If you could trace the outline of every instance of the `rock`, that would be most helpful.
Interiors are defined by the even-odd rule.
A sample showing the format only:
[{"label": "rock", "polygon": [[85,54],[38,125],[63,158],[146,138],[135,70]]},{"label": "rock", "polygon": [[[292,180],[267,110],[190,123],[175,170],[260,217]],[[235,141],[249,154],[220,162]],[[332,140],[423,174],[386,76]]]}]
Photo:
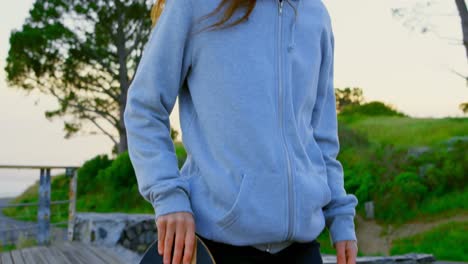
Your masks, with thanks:
[{"label": "rock", "polygon": [[468,141],[468,136],[455,136],[453,137],[452,137],[444,141],[444,143],[448,146],[454,146],[452,145],[459,141],[464,141],[464,142]]},{"label": "rock", "polygon": [[138,244],[145,244],[145,238],[144,234],[140,233],[142,234],[138,235]]},{"label": "rock", "polygon": [[431,150],[431,148],[427,146],[424,146],[420,147],[413,147],[408,149],[407,155],[408,157],[417,158],[421,155]]},{"label": "rock", "polygon": [[126,237],[131,240],[135,239],[137,236],[136,232],[132,229],[134,228],[128,228],[125,232]]},{"label": "rock", "polygon": [[155,229],[155,224],[153,224],[153,221],[145,221],[144,220],[143,225],[144,230],[150,230]]},{"label": "rock", "polygon": [[105,239],[107,235],[107,231],[101,227],[99,227],[98,230],[99,238],[101,239]]},{"label": "rock", "polygon": [[136,234],[140,235],[143,231],[143,223],[136,225],[135,228]]},{"label": "rock", "polygon": [[131,243],[130,240],[126,239],[125,239],[122,244],[124,244],[122,245],[126,248],[130,248],[131,247]]},{"label": "rock", "polygon": [[146,244],[150,244],[151,242],[156,240],[157,238],[157,234],[153,232],[149,231],[146,231],[144,236],[145,238],[145,242]]},{"label": "rock", "polygon": [[141,244],[142,245],[138,245],[138,247],[136,249],[137,252],[142,253],[146,251],[147,247],[147,245]]}]

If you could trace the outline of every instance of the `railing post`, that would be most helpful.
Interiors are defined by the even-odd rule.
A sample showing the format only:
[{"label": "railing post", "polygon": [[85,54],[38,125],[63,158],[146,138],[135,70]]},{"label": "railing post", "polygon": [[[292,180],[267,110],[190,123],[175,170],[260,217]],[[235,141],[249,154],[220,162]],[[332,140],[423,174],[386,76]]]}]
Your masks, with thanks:
[{"label": "railing post", "polygon": [[74,232],[75,218],[76,208],[77,186],[77,171],[79,171],[75,168],[67,168],[67,174],[71,177],[70,181],[69,192],[69,200],[68,221],[68,241],[72,241],[74,237]]},{"label": "railing post", "polygon": [[37,240],[39,245],[44,245],[49,244],[50,240],[50,198],[51,194],[50,193],[51,185],[50,172],[50,168],[40,168],[39,195],[39,199],[38,216],[37,214],[38,220],[38,227]]}]

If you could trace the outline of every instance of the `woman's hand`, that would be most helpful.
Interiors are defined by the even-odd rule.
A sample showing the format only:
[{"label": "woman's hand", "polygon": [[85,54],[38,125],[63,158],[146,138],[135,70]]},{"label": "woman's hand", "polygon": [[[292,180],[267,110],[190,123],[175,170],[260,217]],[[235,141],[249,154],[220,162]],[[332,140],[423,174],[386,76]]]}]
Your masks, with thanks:
[{"label": "woman's hand", "polygon": [[[196,239],[195,234],[195,222],[192,214],[188,212],[177,212],[158,217],[156,224],[158,232],[158,253],[163,256],[163,263],[166,264],[189,264],[191,261],[194,249]],[[171,263],[172,249],[175,252]],[[180,261],[183,256],[183,262]],[[175,244],[174,243],[174,236],[175,238]]]},{"label": "woman's hand", "polygon": [[356,262],[357,251],[358,251],[357,241],[353,240],[342,240],[344,241],[340,241],[336,242],[334,246],[337,251],[337,264],[355,264]]}]

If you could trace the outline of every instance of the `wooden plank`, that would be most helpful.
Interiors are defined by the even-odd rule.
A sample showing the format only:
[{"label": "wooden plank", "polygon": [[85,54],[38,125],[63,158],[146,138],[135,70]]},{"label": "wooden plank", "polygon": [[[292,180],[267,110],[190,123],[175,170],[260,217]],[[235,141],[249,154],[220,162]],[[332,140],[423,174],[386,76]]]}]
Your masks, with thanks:
[{"label": "wooden plank", "polygon": [[52,254],[52,247],[41,246],[37,246],[36,249],[37,253],[41,256],[45,263],[54,264],[60,264],[63,262],[59,262],[57,259],[57,257]]},{"label": "wooden plank", "polygon": [[89,264],[91,263],[87,263],[81,260],[82,259],[76,256],[76,252],[71,248],[65,245],[67,243],[60,243],[62,244],[57,244],[56,247],[72,264]]},{"label": "wooden plank", "polygon": [[13,260],[14,263],[17,264],[24,264],[25,262],[20,251],[19,250],[15,250],[11,252],[11,256]]},{"label": "wooden plank", "polygon": [[90,252],[88,248],[86,248],[80,243],[74,243],[72,244],[68,242],[66,246],[70,247],[77,252],[77,256],[85,262],[88,263],[105,264],[107,264],[101,260],[103,259],[101,259],[92,252]]},{"label": "wooden plank", "polygon": [[9,252],[5,252],[1,254],[0,260],[0,264],[13,264],[13,261]]},{"label": "wooden plank", "polygon": [[28,249],[33,258],[36,262],[34,263],[43,264],[48,264],[47,260],[44,257],[41,253],[41,249],[38,247],[34,246],[29,248]]},{"label": "wooden plank", "polygon": [[116,256],[115,255],[114,253],[109,250],[104,248],[105,247],[94,247],[90,246],[89,249],[93,251],[94,251],[95,254],[100,256],[105,262],[110,264],[113,263],[121,263],[123,264],[124,262]]},{"label": "wooden plank", "polygon": [[90,246],[82,244],[83,243],[75,243],[71,244],[68,244],[73,247],[81,253],[83,257],[90,261],[90,262],[87,263],[106,264],[107,264],[100,256],[96,255],[90,248]]},{"label": "wooden plank", "polygon": [[56,259],[58,263],[65,264],[74,264],[56,247],[54,246],[49,248],[51,249],[49,250],[52,256]]},{"label": "wooden plank", "polygon": [[86,247],[80,243],[75,243],[65,242],[58,246],[66,256],[70,259],[72,263],[87,264],[93,263],[100,264],[107,264],[107,263],[97,256],[91,251],[90,251],[89,247]]},{"label": "wooden plank", "polygon": [[36,263],[36,261],[33,256],[31,251],[30,248],[25,248],[18,250],[20,251],[22,256],[24,260],[24,263]]},{"label": "wooden plank", "polygon": [[117,257],[112,251],[102,246],[100,247],[96,247],[78,242],[66,242],[58,244],[54,244],[51,246],[38,246],[20,249],[5,253],[0,255],[0,264],[28,264],[32,263],[37,264],[116,264],[123,264],[124,262]]}]

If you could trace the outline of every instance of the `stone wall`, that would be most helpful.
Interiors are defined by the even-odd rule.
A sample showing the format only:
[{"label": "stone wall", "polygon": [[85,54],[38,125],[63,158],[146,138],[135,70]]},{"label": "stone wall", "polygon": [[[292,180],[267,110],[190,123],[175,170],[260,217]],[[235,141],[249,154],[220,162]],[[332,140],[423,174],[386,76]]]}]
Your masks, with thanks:
[{"label": "stone wall", "polygon": [[154,242],[157,238],[157,231],[155,223],[153,217],[152,219],[144,220],[127,226],[121,234],[120,238],[118,242],[120,244],[124,247],[136,252],[141,253],[145,252],[152,242]]},{"label": "stone wall", "polygon": [[74,230],[74,240],[80,241],[93,244],[109,246],[120,245],[133,251],[141,253],[157,238],[156,227],[153,214],[135,214],[113,213],[77,213],[76,216]]}]

